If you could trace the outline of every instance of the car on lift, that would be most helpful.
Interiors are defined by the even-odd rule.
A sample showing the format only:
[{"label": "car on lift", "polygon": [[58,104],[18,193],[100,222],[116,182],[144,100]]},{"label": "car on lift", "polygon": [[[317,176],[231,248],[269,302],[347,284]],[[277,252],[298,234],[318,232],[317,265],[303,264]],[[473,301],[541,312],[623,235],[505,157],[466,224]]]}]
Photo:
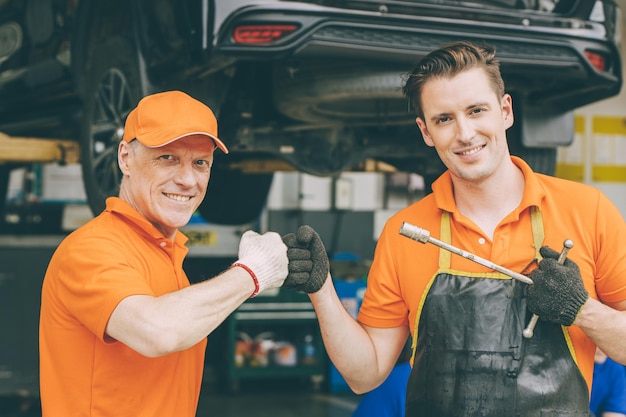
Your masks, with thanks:
[{"label": "car on lift", "polygon": [[444,169],[432,149],[423,144],[412,113],[401,93],[402,78],[424,54],[443,44],[460,39],[495,45],[508,92],[513,96],[516,120],[509,133],[511,151],[526,158],[537,171],[554,173],[557,147],[569,144],[573,138],[573,112],[576,108],[618,94],[623,80],[619,52],[621,13],[613,0],[93,0],[1,0],[0,5],[0,132],[20,136],[73,139],[80,143],[83,181],[89,204],[95,214],[103,209],[105,197],[116,194],[120,177],[115,156],[126,116],[143,95],[178,88],[207,103],[218,115],[220,135],[232,151],[228,156],[217,154],[207,196],[199,211],[210,222],[235,225],[255,220],[263,210],[275,170],[292,169],[320,176],[335,176],[344,171],[358,169],[369,159],[390,165],[399,170],[421,174],[429,184]]}]

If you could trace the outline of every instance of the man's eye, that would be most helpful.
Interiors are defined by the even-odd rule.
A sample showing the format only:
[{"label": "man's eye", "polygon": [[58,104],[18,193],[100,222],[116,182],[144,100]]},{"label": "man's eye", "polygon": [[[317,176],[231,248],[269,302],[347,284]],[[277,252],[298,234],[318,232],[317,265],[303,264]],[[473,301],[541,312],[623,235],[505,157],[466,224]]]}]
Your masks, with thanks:
[{"label": "man's eye", "polygon": [[451,119],[448,117],[441,117],[437,119],[437,124],[440,124],[445,123]]},{"label": "man's eye", "polygon": [[211,169],[212,163],[210,160],[199,160],[195,161],[195,163],[199,170],[200,169],[206,171],[210,170]]},{"label": "man's eye", "polygon": [[166,160],[172,160],[173,158],[173,156],[171,155],[162,155],[158,158]]}]

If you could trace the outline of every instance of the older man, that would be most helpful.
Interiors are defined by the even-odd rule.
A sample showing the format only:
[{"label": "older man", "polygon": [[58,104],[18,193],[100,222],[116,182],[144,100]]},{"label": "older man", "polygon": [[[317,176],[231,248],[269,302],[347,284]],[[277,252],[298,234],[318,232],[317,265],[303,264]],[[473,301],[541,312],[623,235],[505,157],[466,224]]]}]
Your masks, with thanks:
[{"label": "older man", "polygon": [[202,103],[178,90],[146,96],[128,116],[123,139],[118,147],[118,160],[123,176],[118,197],[109,198],[104,212],[66,237],[53,256],[43,282],[40,327],[40,377],[43,414],[47,416],[195,416],[202,378],[206,338],[226,317],[247,299],[266,289],[281,286],[287,274],[286,248],[278,234],[248,231],[241,237],[238,261],[217,277],[191,286],[182,266],[187,251],[186,238],[180,231],[205,197],[215,149],[228,153],[227,146],[217,137],[217,121],[212,111]]}]

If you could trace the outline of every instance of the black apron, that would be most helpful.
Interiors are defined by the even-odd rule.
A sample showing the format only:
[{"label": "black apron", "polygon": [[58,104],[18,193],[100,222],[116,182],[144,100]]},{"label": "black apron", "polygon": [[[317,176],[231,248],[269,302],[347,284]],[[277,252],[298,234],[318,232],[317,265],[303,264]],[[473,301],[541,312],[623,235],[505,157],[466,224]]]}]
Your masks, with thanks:
[{"label": "black apron", "polygon": [[[539,320],[532,339],[524,339],[522,332],[531,316],[526,307],[526,284],[498,273],[465,273],[450,270],[450,252],[440,249],[439,268],[422,299],[422,307],[417,315],[412,369],[407,389],[406,417],[557,417],[590,416],[588,387],[574,360],[569,335],[565,327]],[[543,224],[539,210],[532,210],[531,215],[537,260],[543,239]],[[441,222],[441,240],[451,243],[449,212],[443,212]]]}]

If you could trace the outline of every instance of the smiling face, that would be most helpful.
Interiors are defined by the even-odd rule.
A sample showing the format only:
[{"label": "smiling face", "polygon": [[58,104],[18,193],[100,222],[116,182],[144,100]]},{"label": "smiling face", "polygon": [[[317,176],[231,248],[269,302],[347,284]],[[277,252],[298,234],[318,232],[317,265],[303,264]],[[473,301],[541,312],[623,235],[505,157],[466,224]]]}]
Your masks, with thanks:
[{"label": "smiling face", "polygon": [[123,177],[120,189],[120,198],[130,204],[168,238],[173,239],[177,230],[187,224],[205,196],[209,180],[215,146],[213,141],[202,135],[193,135],[175,141],[169,144],[155,148],[147,147],[135,140],[129,143],[122,140],[118,152],[118,160]]},{"label": "smiling face", "polygon": [[480,183],[496,173],[503,161],[508,160],[509,154],[505,131],[513,124],[513,118],[511,97],[506,93],[502,98],[496,94],[483,69],[475,68],[449,78],[443,77],[433,78],[425,83],[422,90],[421,99],[424,115],[423,119],[418,117],[417,122],[426,144],[435,148],[442,161],[450,171],[454,179],[458,179],[474,183]]}]

